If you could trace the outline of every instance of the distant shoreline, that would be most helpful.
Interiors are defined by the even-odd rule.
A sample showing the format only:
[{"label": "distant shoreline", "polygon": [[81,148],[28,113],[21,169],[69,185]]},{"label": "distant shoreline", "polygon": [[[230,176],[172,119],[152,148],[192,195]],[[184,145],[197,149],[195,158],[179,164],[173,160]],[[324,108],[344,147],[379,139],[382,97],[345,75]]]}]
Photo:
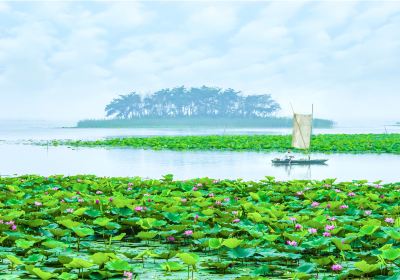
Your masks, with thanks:
[{"label": "distant shoreline", "polygon": [[[77,123],[76,128],[186,128],[190,127],[203,128],[288,128],[292,127],[292,118],[283,117],[259,118],[205,118],[197,117],[175,118],[170,118],[148,118],[126,119],[82,120]],[[315,128],[333,128],[335,124],[333,120],[319,119],[314,119],[313,124]]]}]

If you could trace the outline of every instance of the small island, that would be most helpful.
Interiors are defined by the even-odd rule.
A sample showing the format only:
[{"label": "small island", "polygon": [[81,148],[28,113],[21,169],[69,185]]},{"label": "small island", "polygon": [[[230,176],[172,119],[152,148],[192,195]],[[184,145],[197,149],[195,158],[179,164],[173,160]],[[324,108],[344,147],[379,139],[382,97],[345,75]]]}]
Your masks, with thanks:
[{"label": "small island", "polygon": [[[269,94],[263,94],[245,95],[240,91],[207,86],[187,88],[179,87],[162,89],[144,97],[135,92],[120,96],[114,99],[105,107],[106,119],[88,120],[78,121],[77,128],[113,128],[148,127],[196,127],[219,128],[284,128],[292,126],[292,117],[279,117],[275,114],[282,108]],[[317,128],[330,128],[334,126],[334,121],[315,118],[313,125]]]}]

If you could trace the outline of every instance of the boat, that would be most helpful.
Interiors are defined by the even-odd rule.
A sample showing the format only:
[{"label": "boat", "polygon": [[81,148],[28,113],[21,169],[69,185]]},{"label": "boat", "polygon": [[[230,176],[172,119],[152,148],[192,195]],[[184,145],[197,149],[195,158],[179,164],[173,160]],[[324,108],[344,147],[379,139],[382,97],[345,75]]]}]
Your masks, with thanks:
[{"label": "boat", "polygon": [[272,160],[272,163],[275,165],[301,165],[324,164],[325,166],[327,159],[295,159],[291,160],[287,159],[282,159],[276,158]]},{"label": "boat", "polygon": [[287,157],[280,159],[281,158],[276,158],[272,160],[272,164],[277,165],[326,165],[327,159],[311,159],[311,154],[310,150],[311,146],[312,126],[313,118],[313,106],[311,114],[301,114],[295,113],[293,109],[293,124],[292,143],[291,145],[293,148],[306,150],[306,154],[308,154],[308,158],[296,159],[292,156]]}]

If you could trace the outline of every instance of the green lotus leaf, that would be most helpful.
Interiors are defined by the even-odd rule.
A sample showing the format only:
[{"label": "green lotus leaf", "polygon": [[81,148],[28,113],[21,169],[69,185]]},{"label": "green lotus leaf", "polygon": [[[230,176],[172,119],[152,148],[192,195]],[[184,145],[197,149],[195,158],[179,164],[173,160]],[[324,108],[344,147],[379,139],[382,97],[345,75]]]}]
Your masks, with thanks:
[{"label": "green lotus leaf", "polygon": [[354,266],[358,269],[362,271],[363,273],[367,274],[375,271],[380,269],[381,265],[382,264],[376,263],[378,264],[369,264],[365,261],[364,260],[359,262],[354,263]]},{"label": "green lotus leaf", "polygon": [[64,264],[65,267],[72,268],[79,268],[77,269],[88,268],[94,266],[95,264],[86,260],[79,258],[73,258],[72,261],[67,264]]},{"label": "green lotus leaf", "polygon": [[142,231],[140,232],[135,236],[143,240],[147,240],[152,239],[157,235],[157,232],[146,232]]},{"label": "green lotus leaf", "polygon": [[105,268],[112,271],[127,271],[131,270],[131,266],[127,261],[121,260],[113,260],[106,263]]},{"label": "green lotus leaf", "polygon": [[46,271],[43,271],[42,269],[32,266],[25,266],[25,269],[31,273],[31,274],[35,275],[41,279],[45,280],[54,278],[58,278],[58,274],[51,273]]},{"label": "green lotus leaf", "polygon": [[72,229],[76,235],[78,235],[80,237],[85,237],[91,235],[95,234],[94,233],[94,230],[90,228],[86,227],[73,227]]},{"label": "green lotus leaf", "polygon": [[126,233],[122,233],[116,236],[113,236],[111,239],[111,240],[116,241],[121,241],[126,235]]},{"label": "green lotus leaf", "polygon": [[369,236],[371,235],[375,232],[380,228],[379,226],[371,225],[364,225],[364,226],[360,228],[359,232],[359,236],[365,236],[365,235]]},{"label": "green lotus leaf", "polygon": [[93,222],[93,224],[96,224],[101,226],[105,226],[110,222],[113,220],[105,217],[99,217],[101,218],[96,218]]},{"label": "green lotus leaf", "polygon": [[184,266],[177,262],[166,262],[161,264],[160,263],[161,268],[166,271],[169,272],[180,271],[184,269]]},{"label": "green lotus leaf", "polygon": [[396,249],[388,249],[383,251],[382,254],[383,258],[387,259],[388,260],[393,261],[400,257],[400,249],[398,248]]},{"label": "green lotus leaf", "polygon": [[197,254],[193,253],[180,253],[176,255],[185,263],[185,264],[194,266],[198,262],[200,258]]},{"label": "green lotus leaf", "polygon": [[247,258],[253,256],[255,253],[255,249],[244,248],[240,247],[235,247],[237,248],[230,249],[228,252],[228,256],[231,258]]},{"label": "green lotus leaf", "polygon": [[344,242],[345,241],[338,238],[335,238],[331,239],[331,240],[339,250],[343,251],[347,251],[352,249],[350,245],[349,244],[345,244]]},{"label": "green lotus leaf", "polygon": [[314,271],[316,267],[315,264],[310,263],[307,263],[303,264],[297,268],[297,271],[300,272],[309,274]]},{"label": "green lotus leaf", "polygon": [[33,255],[29,255],[26,259],[25,257],[24,262],[29,263],[35,263],[35,264],[40,262],[41,261],[42,261],[47,257],[41,254],[31,254]]},{"label": "green lotus leaf", "polygon": [[117,259],[116,255],[113,253],[107,253],[100,252],[93,254],[90,258],[93,262],[94,264],[101,265],[108,262],[108,261]]},{"label": "green lotus leaf", "polygon": [[70,219],[66,219],[58,221],[58,223],[70,229],[75,228],[81,225],[81,223],[80,222],[74,221]]},{"label": "green lotus leaf", "polygon": [[16,246],[23,249],[27,249],[33,246],[35,243],[34,241],[30,241],[22,239],[19,239],[15,241]]},{"label": "green lotus leaf", "polygon": [[244,240],[240,240],[235,238],[228,238],[230,239],[225,239],[222,243],[222,245],[227,247],[231,249],[238,247],[243,241]]},{"label": "green lotus leaf", "polygon": [[6,258],[15,265],[20,265],[24,264],[24,262],[20,260],[20,259],[12,255],[6,255]]},{"label": "green lotus leaf", "polygon": [[222,245],[222,243],[223,239],[221,238],[210,238],[208,242],[208,247],[209,245],[210,249],[217,249],[221,247]]},{"label": "green lotus leaf", "polygon": [[44,242],[42,242],[42,245],[46,247],[51,249],[58,248],[67,248],[68,246],[68,244],[55,240],[48,240]]},{"label": "green lotus leaf", "polygon": [[84,207],[80,208],[74,211],[73,214],[77,216],[82,216],[88,208],[87,207]]},{"label": "green lotus leaf", "polygon": [[65,280],[71,280],[78,279],[78,275],[77,274],[73,274],[65,272],[64,272],[58,276],[58,279]]}]

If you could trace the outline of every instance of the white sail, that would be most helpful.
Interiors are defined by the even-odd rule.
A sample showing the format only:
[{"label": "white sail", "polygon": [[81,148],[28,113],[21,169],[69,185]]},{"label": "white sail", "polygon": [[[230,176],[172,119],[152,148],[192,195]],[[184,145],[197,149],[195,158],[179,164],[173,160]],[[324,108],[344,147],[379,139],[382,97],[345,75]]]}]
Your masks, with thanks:
[{"label": "white sail", "polygon": [[307,149],[310,147],[310,143],[312,130],[312,121],[313,117],[312,114],[294,114],[293,123],[293,124],[292,147],[300,149]]}]

